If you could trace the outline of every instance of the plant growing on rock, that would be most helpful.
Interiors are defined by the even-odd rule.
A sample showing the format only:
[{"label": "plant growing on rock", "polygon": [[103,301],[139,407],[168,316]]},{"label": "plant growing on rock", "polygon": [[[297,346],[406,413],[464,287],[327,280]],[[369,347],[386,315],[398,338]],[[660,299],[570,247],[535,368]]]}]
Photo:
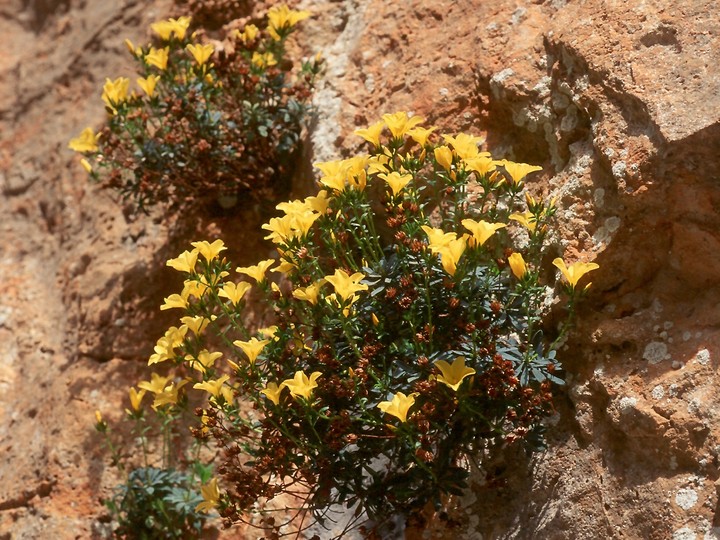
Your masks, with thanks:
[{"label": "plant growing on rock", "polygon": [[131,90],[130,78],[106,79],[102,95],[108,115],[106,124],[97,134],[90,126],[70,142],[69,147],[83,155],[82,164],[91,175],[142,208],[164,200],[180,205],[186,202],[218,199],[222,205],[233,205],[241,195],[261,200],[283,191],[299,149],[301,131],[309,110],[309,100],[320,63],[318,59],[303,62],[299,70],[294,71],[285,46],[288,37],[309,13],[280,6],[269,9],[266,28],[262,30],[251,24],[234,33],[227,47],[217,53],[213,44],[200,42],[189,30],[192,21],[187,16],[152,24],[155,42],[142,48],[125,41],[138,66],[137,90]]},{"label": "plant growing on rock", "polygon": [[[192,248],[166,263],[186,276],[182,291],[167,297],[162,309],[180,309],[180,322],[161,338],[149,363],[186,382],[181,390],[200,395],[206,404],[195,410],[200,422],[191,429],[195,437],[218,448],[217,478],[204,487],[205,507],[215,507],[228,526],[263,510],[272,499],[290,496],[322,522],[330,505],[355,505],[377,523],[395,514],[411,515],[464,489],[470,463],[481,467],[484,453],[495,447],[527,441],[534,446],[541,444],[542,420],[552,412],[551,382],[562,384],[555,346],[546,336],[541,321],[558,295],[567,299],[568,315],[584,290],[579,281],[597,264],[555,262],[564,275],[565,294],[556,295],[553,281],[540,271],[555,210],[553,202],[537,200],[525,191],[524,177],[541,168],[494,158],[479,149],[480,139],[466,134],[448,135],[433,143],[435,128],[422,127],[423,119],[399,111],[358,132],[370,145],[369,154],[318,164],[320,191],[314,196],[277,205],[282,214],[262,226],[277,249],[277,258],[237,269],[222,256],[223,240],[192,242]],[[242,314],[250,289],[272,308],[268,319],[250,326]],[[151,391],[161,404],[168,389],[160,385]],[[278,521],[270,516],[259,525],[280,531]],[[278,283],[270,279],[271,271],[281,275]]]},{"label": "plant growing on rock", "polygon": [[[139,389],[131,388],[129,392],[130,408],[125,410],[127,417],[132,423],[131,435],[141,451],[127,448],[122,437],[113,435],[107,423],[97,411],[95,429],[104,435],[106,444],[112,455],[112,463],[124,480],[113,489],[112,496],[103,501],[114,523],[113,537],[124,539],[180,539],[201,538],[208,516],[197,508],[204,501],[197,484],[210,480],[212,469],[203,465],[194,451],[201,446],[187,443],[187,436],[179,445],[174,428],[180,424],[184,407],[177,390],[183,385],[155,376],[152,380],[139,383]],[[148,389],[156,389],[160,386],[167,390],[160,406],[156,399],[153,405],[156,416],[147,415],[141,404]],[[150,447],[159,440],[161,444],[158,450]]]}]

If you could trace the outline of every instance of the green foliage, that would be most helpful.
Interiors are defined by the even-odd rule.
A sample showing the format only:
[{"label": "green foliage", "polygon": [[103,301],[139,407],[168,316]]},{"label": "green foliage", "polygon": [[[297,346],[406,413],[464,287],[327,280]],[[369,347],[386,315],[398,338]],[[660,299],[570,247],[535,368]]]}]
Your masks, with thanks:
[{"label": "green foliage", "polygon": [[134,470],[128,475],[127,482],[118,486],[112,499],[106,501],[106,505],[119,525],[115,532],[116,538],[151,540],[200,538],[205,519],[204,515],[195,511],[196,506],[202,502],[202,497],[193,487],[193,478],[173,469],[160,469],[152,467],[143,467]]}]

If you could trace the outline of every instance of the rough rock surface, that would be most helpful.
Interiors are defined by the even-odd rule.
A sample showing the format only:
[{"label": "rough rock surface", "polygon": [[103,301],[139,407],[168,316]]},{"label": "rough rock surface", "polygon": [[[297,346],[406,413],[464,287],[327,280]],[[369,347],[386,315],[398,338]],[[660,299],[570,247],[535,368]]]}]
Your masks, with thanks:
[{"label": "rough rock surface", "polygon": [[[362,147],[352,132],[395,110],[411,110],[446,132],[461,130],[487,135],[489,149],[497,156],[543,165],[545,172],[532,191],[559,197],[558,253],[596,259],[601,265],[577,326],[561,353],[570,383],[558,391],[556,415],[549,430],[549,451],[529,457],[509,456],[476,482],[460,503],[460,531],[443,532],[441,524],[431,524],[434,537],[447,533],[459,538],[632,539],[710,539],[719,537],[720,399],[717,374],[720,345],[720,186],[720,71],[715,56],[720,47],[720,28],[714,3],[707,0],[628,2],[541,0],[432,1],[306,0],[300,4],[318,15],[302,24],[307,53],[323,50],[329,66],[316,98],[320,113],[312,134],[308,161],[327,159]],[[108,530],[99,501],[115,483],[92,427],[94,409],[120,415],[126,386],[137,379],[165,321],[155,308],[174,285],[162,262],[188,240],[158,214],[133,218],[115,201],[89,184],[66,144],[83,127],[103,120],[99,89],[104,79],[129,68],[122,40],[144,41],[148,22],[176,13],[170,0],[87,2],[76,0],[8,0],[0,8],[0,28],[8,50],[0,59],[0,269],[0,338],[0,538],[101,538]],[[224,236],[242,265],[267,249],[252,232],[260,222],[251,211],[199,222],[194,233]]]}]

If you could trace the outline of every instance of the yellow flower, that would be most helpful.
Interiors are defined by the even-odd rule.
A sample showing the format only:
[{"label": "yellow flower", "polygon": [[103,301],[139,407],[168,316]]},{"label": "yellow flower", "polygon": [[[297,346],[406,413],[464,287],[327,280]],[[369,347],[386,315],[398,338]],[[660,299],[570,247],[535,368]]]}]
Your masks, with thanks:
[{"label": "yellow flower", "polygon": [[202,373],[206,373],[208,368],[211,368],[214,364],[216,360],[223,356],[221,352],[214,352],[212,353],[206,349],[201,350],[195,359],[192,355],[187,355],[185,358],[193,368]]},{"label": "yellow flower", "polygon": [[168,21],[159,21],[151,24],[150,26],[153,32],[155,32],[162,40],[167,41],[171,38],[172,32],[172,28]]},{"label": "yellow flower", "polygon": [[122,103],[127,100],[129,89],[130,80],[125,77],[120,77],[113,81],[107,78],[104,84],[103,89],[102,99],[111,110],[115,111],[115,106]]},{"label": "yellow flower", "polygon": [[177,308],[185,309],[189,306],[187,300],[178,294],[173,294],[168,297],[164,298],[164,304],[159,308],[162,310]]},{"label": "yellow flower", "polygon": [[380,137],[381,133],[384,128],[385,124],[381,119],[367,128],[355,130],[354,133],[372,144],[376,147],[380,147]]},{"label": "yellow flower", "polygon": [[295,200],[283,202],[276,205],[276,208],[284,212],[285,216],[297,216],[302,215],[308,212],[312,212],[314,211],[307,201],[307,199],[302,201],[296,198]]},{"label": "yellow flower", "polygon": [[398,139],[402,138],[408,131],[424,121],[423,117],[417,116],[409,117],[407,112],[403,111],[401,111],[391,114],[385,114],[381,117],[391,132],[393,138]]},{"label": "yellow flower", "polygon": [[290,216],[292,225],[291,226],[293,233],[293,237],[305,237],[314,223],[320,216],[320,214],[311,210],[308,210],[304,212]]},{"label": "yellow flower", "polygon": [[268,223],[262,225],[261,229],[270,231],[270,234],[263,238],[270,240],[274,243],[279,244],[284,244],[288,239],[292,238],[293,233],[290,218],[289,220],[287,215],[282,218],[271,218]]},{"label": "yellow flower", "polygon": [[[204,274],[184,281],[184,287],[180,294],[180,297],[186,300],[191,296],[198,298],[202,297],[210,287],[210,284]],[[219,276],[213,276],[213,285],[217,284],[220,280],[228,275],[228,272],[222,271]]]},{"label": "yellow flower", "polygon": [[132,410],[136,411],[136,412],[140,410],[141,404],[143,398],[146,393],[146,390],[142,389],[138,391],[132,386],[129,390],[129,396]]},{"label": "yellow flower", "polygon": [[386,181],[392,192],[393,196],[397,196],[412,179],[412,175],[408,174],[401,174],[396,171],[387,174],[381,173],[377,175]]},{"label": "yellow flower", "polygon": [[98,150],[97,138],[92,128],[86,127],[78,137],[71,139],[68,145],[68,148],[77,152],[97,152]]},{"label": "yellow flower", "polygon": [[162,377],[155,373],[151,373],[151,381],[142,381],[138,383],[138,387],[144,390],[149,391],[156,395],[152,406],[154,410],[161,406],[167,404],[173,405],[177,403],[179,390],[188,382],[183,380],[177,384],[173,383],[167,384],[171,377]]},{"label": "yellow flower", "polygon": [[454,137],[449,135],[442,135],[445,142],[452,145],[456,155],[462,159],[471,159],[477,157],[479,154],[478,146],[482,144],[486,140],[482,137],[477,137],[462,133]]},{"label": "yellow flower", "polygon": [[145,92],[148,97],[153,97],[154,93],[157,82],[159,81],[161,77],[153,74],[148,76],[147,78],[141,78],[135,79],[139,87]]},{"label": "yellow flower", "polygon": [[309,210],[311,210],[306,204],[305,202],[298,199],[295,200],[282,202],[276,205],[276,209],[283,211],[287,215],[300,214]]},{"label": "yellow flower", "polygon": [[[277,204],[276,208],[282,211],[286,214],[281,220],[287,218],[287,223],[291,224],[290,229],[301,230],[305,227],[301,222],[312,219],[312,222],[326,212],[329,203],[326,190],[321,190],[316,197],[307,197],[302,201],[298,199]],[[312,214],[316,214],[313,218]]]},{"label": "yellow flower", "polygon": [[141,389],[157,394],[162,393],[171,377],[167,376],[168,377],[161,376],[156,373],[151,373],[151,381],[143,381],[139,382],[137,386]]},{"label": "yellow flower", "polygon": [[181,322],[197,336],[201,335],[204,330],[211,321],[203,316],[198,315],[196,316],[187,316],[180,318]]},{"label": "yellow flower", "polygon": [[226,359],[226,360],[231,367],[237,372],[240,370],[240,366],[235,362],[229,359]]},{"label": "yellow flower", "polygon": [[480,153],[477,157],[469,158],[463,160],[467,169],[474,171],[481,176],[485,176],[496,169],[496,161],[493,160],[489,153]]},{"label": "yellow flower", "polygon": [[210,57],[214,51],[213,45],[209,44],[202,45],[198,44],[189,44],[185,47],[191,54],[199,66],[204,65]]},{"label": "yellow flower", "polygon": [[467,243],[465,237],[458,238],[456,233],[452,232],[447,233],[441,230],[427,226],[422,226],[423,231],[428,235],[428,246],[433,254],[441,254],[441,263],[445,271],[449,274],[454,276],[457,266],[458,261],[466,249]]},{"label": "yellow flower", "polygon": [[259,283],[265,279],[265,275],[269,267],[275,263],[275,260],[271,259],[267,259],[262,261],[255,265],[246,267],[240,267],[236,268],[236,272],[246,275],[254,279]]},{"label": "yellow flower", "polygon": [[88,160],[84,158],[83,157],[80,161],[81,166],[85,169],[87,173],[92,173],[92,166]]},{"label": "yellow flower", "polygon": [[188,28],[191,22],[191,17],[186,16],[176,19],[171,18],[165,21],[161,21],[151,24],[151,29],[163,40],[168,41],[173,34],[180,40],[184,39]]},{"label": "yellow flower", "polygon": [[[599,265],[595,263],[576,262],[568,267],[561,258],[557,258],[553,261],[553,265],[559,269],[569,284],[571,288],[575,288],[579,280],[587,273],[599,268]],[[589,283],[586,288],[590,286]]]},{"label": "yellow flower", "polygon": [[190,25],[191,21],[191,16],[182,16],[177,19],[170,18],[168,21],[172,25],[172,29],[176,37],[180,40],[185,39],[186,32]]},{"label": "yellow flower", "polygon": [[506,227],[506,224],[498,223],[492,223],[481,220],[479,222],[471,219],[465,219],[460,223],[472,233],[472,240],[471,244],[474,246],[482,246],[490,237],[494,235],[497,230]]},{"label": "yellow flower", "polygon": [[148,64],[156,67],[161,70],[165,70],[167,66],[168,59],[169,53],[169,46],[162,49],[158,49],[151,47],[149,52],[145,56],[145,60]]},{"label": "yellow flower", "polygon": [[323,176],[320,178],[319,182],[329,188],[334,189],[340,192],[344,191],[346,186],[346,172],[343,160],[334,160],[336,161],[322,162],[317,162],[312,165],[320,170]]},{"label": "yellow flower", "polygon": [[198,255],[199,253],[197,249],[190,251],[184,250],[177,258],[168,260],[165,265],[178,271],[188,273],[194,273]]},{"label": "yellow flower", "polygon": [[341,192],[345,190],[348,184],[353,189],[362,191],[366,187],[367,173],[366,168],[371,159],[367,156],[361,155],[348,159],[314,163],[313,165],[321,170],[322,175],[319,181],[323,185]]},{"label": "yellow flower", "polygon": [[242,282],[236,284],[232,282],[225,282],[222,289],[218,290],[218,295],[229,299],[235,307],[251,287],[250,283]]},{"label": "yellow flower", "polygon": [[521,163],[517,163],[505,160],[503,160],[496,163],[503,166],[510,177],[513,185],[518,186],[520,185],[526,175],[532,172],[542,170],[542,167]]},{"label": "yellow flower", "polygon": [[218,257],[220,252],[226,249],[222,240],[218,239],[211,243],[205,241],[191,242],[191,245],[196,248],[203,257],[209,262],[213,260]]},{"label": "yellow flower", "polygon": [[515,252],[511,254],[508,258],[508,262],[510,266],[512,273],[519,279],[523,278],[527,272],[527,265],[523,257],[520,253]]},{"label": "yellow flower", "polygon": [[356,292],[368,290],[368,285],[359,282],[366,277],[363,274],[359,272],[349,275],[344,271],[338,268],[332,276],[326,276],[325,280],[332,284],[337,294],[344,300],[348,300],[355,296]]},{"label": "yellow flower", "polygon": [[196,279],[189,279],[184,281],[184,285],[183,289],[180,294],[181,298],[188,300],[187,299],[192,296],[192,297],[201,298],[204,294],[208,287],[204,284],[200,282]]},{"label": "yellow flower", "polygon": [[368,159],[368,174],[381,173],[385,173],[390,172],[389,163],[390,159],[387,155],[381,154],[382,155],[373,156]]},{"label": "yellow flower", "polygon": [[223,388],[224,383],[229,379],[229,375],[225,375],[215,380],[210,380],[199,383],[194,384],[193,388],[201,390],[204,390],[216,398],[220,396]]},{"label": "yellow flower", "polygon": [[162,392],[156,394],[152,407],[156,410],[159,407],[163,405],[174,405],[177,403],[179,396],[179,390],[189,381],[185,380],[176,384],[172,383],[164,388]]},{"label": "yellow flower", "polygon": [[527,228],[530,232],[534,232],[536,228],[537,221],[534,215],[531,212],[527,211],[524,213],[513,213],[508,218],[518,222]]},{"label": "yellow flower", "polygon": [[271,339],[276,341],[279,339],[276,335],[278,328],[275,324],[272,326],[258,329],[257,333],[266,338]]},{"label": "yellow flower", "polygon": [[363,167],[362,169],[350,170],[348,176],[347,180],[349,185],[354,189],[360,191],[364,190],[367,184],[367,172]]},{"label": "yellow flower", "polygon": [[310,11],[299,11],[290,9],[285,4],[278,6],[274,6],[270,8],[267,15],[268,21],[268,31],[274,40],[278,41],[285,35],[287,31],[295,26],[299,22],[311,16]]},{"label": "yellow flower", "polygon": [[143,51],[140,47],[136,48],[132,42],[132,41],[126,38],[124,42],[127,48],[131,55],[136,56],[140,53]]},{"label": "yellow flower", "polygon": [[301,238],[307,235],[314,222],[320,217],[320,214],[312,210],[307,209],[301,212],[294,212],[279,218],[271,218],[269,222],[261,226],[262,229],[270,231],[270,234],[264,238],[269,239],[277,244],[283,244],[294,238]]},{"label": "yellow flower", "polygon": [[261,68],[270,67],[276,65],[277,61],[275,57],[272,52],[260,53],[258,51],[254,51],[251,60],[254,67]]},{"label": "yellow flower", "polygon": [[426,128],[420,126],[410,129],[405,133],[415,140],[421,147],[425,147],[428,143],[428,139],[431,134],[437,127]]},{"label": "yellow flower", "polygon": [[[296,268],[296,264],[292,262],[283,259],[276,268],[275,268],[270,271],[284,274],[289,272]],[[271,286],[275,286],[274,282]]]},{"label": "yellow flower", "polygon": [[281,385],[287,387],[293,397],[302,397],[309,400],[313,392],[313,389],[318,386],[316,380],[321,376],[321,372],[313,372],[308,379],[303,371],[297,371],[295,374],[293,379],[288,379],[282,382]]},{"label": "yellow flower", "polygon": [[255,40],[259,32],[258,27],[253,24],[249,24],[244,27],[243,32],[236,31],[236,36],[246,45],[251,42]]},{"label": "yellow flower", "polygon": [[164,338],[167,339],[169,346],[174,349],[180,346],[183,342],[187,333],[187,327],[181,325],[179,328],[172,326],[164,333]]},{"label": "yellow flower", "polygon": [[322,280],[315,283],[304,288],[298,288],[293,291],[293,297],[299,300],[303,300],[309,302],[314,305],[316,305],[318,301],[318,297],[321,286],[325,283]]},{"label": "yellow flower", "polygon": [[255,364],[257,358],[264,348],[270,341],[269,339],[259,340],[253,336],[249,341],[245,341],[237,340],[233,341],[233,344],[241,349],[247,357],[251,365]]},{"label": "yellow flower", "polygon": [[460,385],[465,378],[476,373],[476,370],[473,369],[466,366],[464,357],[457,356],[452,365],[443,360],[436,361],[435,364],[439,369],[441,371],[442,375],[436,377],[437,381],[447,385],[455,391],[457,391]]},{"label": "yellow flower", "polygon": [[271,382],[267,384],[266,388],[260,391],[263,394],[269,399],[276,405],[279,405],[280,395],[284,387],[283,385],[278,386],[275,382]]},{"label": "yellow flower", "polygon": [[439,249],[438,252],[441,256],[441,263],[445,271],[452,276],[455,274],[459,260],[466,249],[466,241],[465,237],[461,237],[452,240],[445,246]]},{"label": "yellow flower", "polygon": [[379,320],[375,313],[371,313],[371,320],[374,326],[378,326],[380,321]]},{"label": "yellow flower", "polygon": [[179,329],[173,326],[166,331],[163,337],[159,338],[154,348],[154,354],[150,356],[148,363],[150,365],[172,359],[175,357],[174,349],[178,347],[182,344],[188,329],[187,326],[182,325]]},{"label": "yellow flower", "polygon": [[365,189],[367,181],[367,175],[366,168],[369,162],[369,156],[365,155],[359,155],[343,161],[346,165],[346,177],[349,185],[354,189],[360,191]]},{"label": "yellow flower", "polygon": [[317,212],[321,215],[325,214],[329,205],[329,201],[328,194],[326,190],[322,190],[318,192],[317,196],[309,196],[305,198],[305,205],[310,209]]},{"label": "yellow flower", "polygon": [[444,146],[439,146],[434,149],[434,155],[436,160],[446,171],[450,171],[452,163],[453,158],[452,151],[448,146],[442,145]]},{"label": "yellow flower", "polygon": [[403,422],[407,422],[407,416],[409,409],[415,404],[415,397],[419,394],[413,393],[407,396],[401,392],[397,392],[393,397],[391,401],[385,401],[378,404],[377,407],[381,409],[384,413],[389,414],[398,418]]},{"label": "yellow flower", "polygon": [[421,227],[428,237],[428,245],[433,253],[438,253],[443,248],[449,245],[454,240],[458,237],[455,232],[445,232],[441,229],[435,228],[424,225]]},{"label": "yellow flower", "polygon": [[137,386],[142,389],[154,393],[155,397],[152,407],[156,409],[160,406],[167,404],[173,405],[177,403],[179,390],[188,382],[184,380],[177,384],[173,383],[167,384],[171,377],[166,377],[160,376],[155,373],[151,373],[151,381],[140,381]]},{"label": "yellow flower", "polygon": [[217,478],[212,478],[208,483],[201,486],[201,491],[204,501],[196,505],[195,512],[208,512],[217,507],[220,497]]}]

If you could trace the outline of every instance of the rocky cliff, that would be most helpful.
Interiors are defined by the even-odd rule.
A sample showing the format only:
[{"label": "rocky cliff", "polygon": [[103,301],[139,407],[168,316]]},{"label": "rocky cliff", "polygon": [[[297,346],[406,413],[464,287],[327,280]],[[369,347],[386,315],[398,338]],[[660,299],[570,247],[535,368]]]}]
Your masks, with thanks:
[{"label": "rocky cliff", "polygon": [[[411,110],[446,132],[462,130],[485,135],[493,155],[544,166],[544,174],[530,189],[537,195],[558,197],[560,231],[556,238],[559,252],[596,259],[601,265],[572,335],[561,352],[569,384],[557,390],[557,412],[549,429],[549,450],[538,455],[509,457],[476,479],[461,503],[459,538],[578,539],[613,538],[690,540],[720,538],[718,483],[720,476],[720,397],[717,372],[720,347],[720,67],[720,24],[715,3],[707,0],[628,2],[541,0],[430,1],[306,0],[299,4],[316,15],[304,23],[301,45],[308,54],[323,51],[328,65],[315,99],[320,114],[308,137],[308,164],[360,148],[360,140],[351,134],[388,112]],[[99,96],[102,81],[130,69],[123,38],[143,43],[149,23],[188,8],[165,0],[90,2],[79,0],[7,0],[0,8],[0,30],[7,50],[0,59],[0,339],[0,538],[101,538],[107,529],[99,501],[115,483],[92,427],[95,408],[120,416],[126,387],[136,379],[166,321],[156,310],[174,278],[163,262],[188,240],[159,215],[136,216],[88,181],[66,144],[83,126],[100,124],[104,114]],[[219,218],[198,218],[194,235],[224,235],[244,265],[264,250],[253,212]],[[264,3],[227,2],[234,17],[263,11]],[[214,21],[213,37],[222,37],[221,22]]]}]

